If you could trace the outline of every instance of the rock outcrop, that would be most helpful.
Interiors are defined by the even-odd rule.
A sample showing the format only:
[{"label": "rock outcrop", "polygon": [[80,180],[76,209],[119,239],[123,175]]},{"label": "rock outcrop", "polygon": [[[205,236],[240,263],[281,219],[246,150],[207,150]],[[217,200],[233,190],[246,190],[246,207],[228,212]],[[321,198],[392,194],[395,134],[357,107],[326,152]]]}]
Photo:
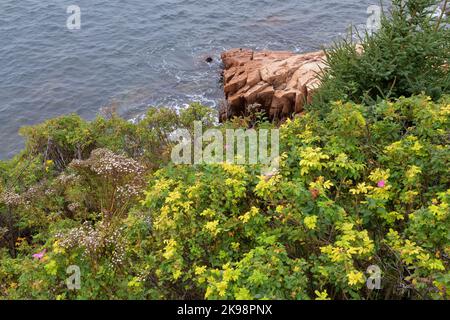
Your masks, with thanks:
[{"label": "rock outcrop", "polygon": [[224,65],[224,73],[223,77],[225,97],[227,102],[220,111],[220,120],[224,121],[235,116],[243,116],[247,115],[256,108],[266,113],[271,120],[284,119],[302,111],[304,104],[311,100],[312,94],[320,83],[316,75],[325,67],[325,55],[323,51],[304,54],[296,54],[291,52],[277,51],[267,51],[257,52],[247,49],[234,49],[221,54]]}]

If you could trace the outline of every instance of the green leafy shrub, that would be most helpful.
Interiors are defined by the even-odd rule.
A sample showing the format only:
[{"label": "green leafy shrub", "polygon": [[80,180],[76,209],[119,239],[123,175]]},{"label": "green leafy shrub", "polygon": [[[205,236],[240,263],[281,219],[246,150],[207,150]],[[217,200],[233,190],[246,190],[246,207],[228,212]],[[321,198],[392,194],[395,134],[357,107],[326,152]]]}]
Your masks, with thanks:
[{"label": "green leafy shrub", "polygon": [[60,171],[64,170],[74,159],[81,160],[87,159],[94,149],[105,148],[117,153],[123,153],[130,157],[138,160],[146,166],[153,169],[169,161],[171,148],[173,144],[170,140],[171,133],[176,129],[182,128],[191,129],[193,121],[201,121],[205,127],[210,127],[214,122],[216,111],[193,102],[188,108],[183,109],[178,112],[169,108],[150,108],[146,114],[140,121],[133,123],[118,116],[113,112],[109,118],[98,117],[92,122],[86,121],[74,114],[51,119],[39,125],[22,128],[20,132],[26,139],[26,157],[37,156],[43,157],[43,161],[51,161],[54,168]]},{"label": "green leafy shrub", "polygon": [[[6,298],[89,299],[385,299],[415,298],[428,299],[447,299],[449,295],[450,210],[448,130],[449,124],[450,98],[446,95],[437,103],[424,95],[392,101],[382,101],[370,107],[338,101],[332,104],[326,118],[313,111],[287,122],[280,128],[281,162],[279,170],[271,175],[261,177],[259,165],[224,164],[188,166],[168,165],[151,174],[140,205],[136,200],[124,208],[120,202],[107,202],[112,193],[103,187],[113,185],[107,176],[97,174],[104,155],[119,163],[132,161],[107,150],[94,151],[89,159],[79,160],[41,188],[52,188],[52,195],[34,198],[24,193],[10,199],[25,199],[12,203],[3,190],[2,217],[7,207],[15,211],[17,233],[12,237],[15,255],[3,250],[0,271],[1,293]],[[66,269],[70,264],[79,266],[82,273],[82,288],[71,292],[65,287]],[[382,289],[373,291],[366,288],[367,268],[378,265],[382,273]],[[125,185],[134,180],[134,175],[114,173],[119,185]],[[120,214],[102,215],[102,207],[109,208],[113,204]],[[76,198],[84,205],[66,209]],[[39,218],[31,214],[37,210],[41,223],[29,228]],[[94,206],[85,206],[88,193]]]},{"label": "green leafy shrub", "polygon": [[[255,177],[255,168],[230,165],[168,168],[160,170],[147,193],[145,203],[151,211],[155,252],[154,273],[165,296],[171,298],[267,298],[278,299],[326,297],[339,298],[371,298],[373,293],[365,288],[366,268],[375,263],[383,270],[384,287],[378,297],[446,297],[448,262],[445,252],[449,250],[448,233],[448,194],[449,178],[447,172],[449,157],[448,145],[449,106],[447,97],[439,103],[432,103],[428,97],[420,96],[393,102],[383,101],[368,111],[360,105],[337,102],[324,120],[312,113],[288,122],[281,129],[283,148],[283,163],[279,173],[272,177]],[[283,270],[284,280],[276,280],[278,270]]]},{"label": "green leafy shrub", "polygon": [[[165,108],[151,108],[144,119],[136,123],[128,122],[114,114],[88,122],[75,115],[64,116],[21,130],[27,140],[26,149],[10,161],[0,161],[0,298],[11,299],[414,299],[450,299],[450,201],[449,152],[450,102],[448,87],[449,33],[444,20],[434,21],[426,9],[436,1],[426,0],[394,1],[391,18],[384,17],[381,31],[363,40],[364,53],[357,53],[353,43],[342,43],[328,52],[329,68],[323,79],[323,85],[308,113],[288,121],[280,127],[280,168],[264,176],[259,165],[214,164],[189,166],[170,164],[171,134],[178,129],[193,131],[193,121],[201,121],[206,128],[273,128],[262,115],[253,115],[216,126],[214,111],[197,103],[179,112]],[[68,266],[79,266],[81,273],[81,288],[70,291],[66,284]],[[371,291],[365,281],[375,265],[381,270],[381,289]]]},{"label": "green leafy shrub", "polygon": [[[26,149],[10,161],[0,161],[0,248],[7,248],[11,257],[20,259],[28,257],[57,233],[67,229],[79,227],[81,223],[88,222],[95,226],[104,219],[109,221],[109,231],[113,232],[120,218],[129,215],[129,209],[134,206],[144,189],[145,175],[168,161],[172,143],[168,137],[177,128],[191,128],[191,123],[196,120],[203,122],[205,126],[212,125],[215,111],[195,103],[179,112],[166,108],[150,108],[145,117],[140,122],[132,123],[112,114],[107,118],[99,117],[90,123],[75,115],[64,116],[49,120],[39,125],[24,128],[20,131],[26,138]],[[17,246],[17,238],[22,247],[20,251]]]},{"label": "green leafy shrub", "polygon": [[449,90],[450,80],[448,69],[448,65],[450,58],[450,37],[449,20],[445,16],[435,17],[433,10],[442,2],[435,0],[413,0],[409,1],[393,0],[390,15],[382,15],[381,29],[372,35],[360,35],[361,47],[357,48],[352,39],[338,42],[331,49],[327,50],[327,68],[322,77],[323,84],[318,93],[313,109],[317,109],[317,103],[321,104],[323,109],[328,110],[329,102],[339,100],[362,102],[370,104],[379,97],[387,99],[424,93],[436,99]]}]

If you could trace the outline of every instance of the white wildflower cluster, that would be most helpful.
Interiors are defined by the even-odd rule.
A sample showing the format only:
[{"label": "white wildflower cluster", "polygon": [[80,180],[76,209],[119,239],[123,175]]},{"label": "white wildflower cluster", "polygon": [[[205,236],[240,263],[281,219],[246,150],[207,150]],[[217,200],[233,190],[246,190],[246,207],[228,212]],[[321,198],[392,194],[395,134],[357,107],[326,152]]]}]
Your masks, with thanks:
[{"label": "white wildflower cluster", "polygon": [[93,184],[94,186],[103,185],[113,185],[115,190],[113,196],[108,198],[115,202],[115,208],[121,207],[122,205],[127,204],[130,199],[135,198],[142,193],[145,182],[144,175],[145,171],[145,167],[135,160],[122,155],[118,155],[107,149],[97,149],[91,152],[90,158],[86,160],[74,160],[70,165],[83,177],[85,177],[88,183],[92,183],[92,178],[103,180],[101,183]]},{"label": "white wildflower cluster", "polygon": [[144,174],[145,168],[133,159],[120,155],[118,155],[107,149],[97,149],[92,152],[90,158],[87,160],[74,160],[71,165],[76,168],[88,168],[98,175],[111,177],[114,179],[118,179],[128,175],[136,175],[138,176]]},{"label": "white wildflower cluster", "polygon": [[79,208],[80,209],[81,208],[81,204],[77,202],[72,202],[74,203],[70,203],[67,208],[68,208],[69,211],[73,213],[77,212]]},{"label": "white wildflower cluster", "polygon": [[84,249],[84,255],[88,256],[92,259],[99,259],[100,257],[109,256],[113,265],[116,266],[120,266],[123,264],[125,256],[125,247],[122,234],[123,228],[111,230],[111,227],[105,222],[101,222],[94,228],[91,223],[85,222],[81,227],[75,228],[64,234],[60,233],[56,235],[59,246],[69,250],[71,249],[80,248]]},{"label": "white wildflower cluster", "polygon": [[4,227],[0,227],[0,239],[3,239],[8,232],[9,231],[8,228]]},{"label": "white wildflower cluster", "polygon": [[143,192],[142,185],[138,179],[137,179],[130,183],[129,183],[125,185],[117,187],[116,190],[118,200],[125,202],[128,199],[137,197]]},{"label": "white wildflower cluster", "polygon": [[152,225],[152,220],[151,215],[147,212],[141,212],[143,211],[135,213],[135,216],[142,221],[143,221],[148,228],[151,228],[153,224]]},{"label": "white wildflower cluster", "polygon": [[10,207],[16,207],[24,203],[23,198],[18,194],[12,191],[4,191],[4,192],[0,194],[0,203],[4,203],[6,205]]},{"label": "white wildflower cluster", "polygon": [[68,249],[75,248],[81,246],[85,248],[88,252],[93,252],[97,251],[98,247],[98,235],[96,229],[95,231],[90,222],[85,222],[81,227],[75,228],[71,230],[65,234],[61,233],[56,234],[56,238],[60,241],[57,243],[62,247]]},{"label": "white wildflower cluster", "polygon": [[25,199],[30,200],[32,200],[38,198],[42,198],[44,194],[52,194],[46,190],[50,188],[49,187],[48,185],[45,181],[41,181],[31,186],[25,191],[23,195]]},{"label": "white wildflower cluster", "polygon": [[53,197],[55,195],[56,191],[55,189],[51,188],[43,182],[34,185],[30,187],[23,193],[23,197],[26,201],[26,205],[31,205],[31,203],[37,200],[41,199],[45,196],[49,197]]},{"label": "white wildflower cluster", "polygon": [[46,196],[51,196],[55,194],[57,192],[52,188],[48,188],[50,189],[46,189],[44,192]]},{"label": "white wildflower cluster", "polygon": [[111,261],[115,266],[119,266],[123,265],[125,258],[126,254],[126,250],[124,242],[121,239],[121,234],[119,230],[115,230],[112,234],[105,238],[104,241],[106,247],[110,248],[111,256]]},{"label": "white wildflower cluster", "polygon": [[62,185],[67,185],[71,183],[77,182],[79,180],[79,176],[78,176],[74,174],[69,174],[63,173],[57,177],[56,182],[57,182]]},{"label": "white wildflower cluster", "polygon": [[41,192],[42,187],[39,185],[34,185],[29,188],[28,189],[24,194],[25,198],[29,199],[33,199],[35,195],[36,195]]}]

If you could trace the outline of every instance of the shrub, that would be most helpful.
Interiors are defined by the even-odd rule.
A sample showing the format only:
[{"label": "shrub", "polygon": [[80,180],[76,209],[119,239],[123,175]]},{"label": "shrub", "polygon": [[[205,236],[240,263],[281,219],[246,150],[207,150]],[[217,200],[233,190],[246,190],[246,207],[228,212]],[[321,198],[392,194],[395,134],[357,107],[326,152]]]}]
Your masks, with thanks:
[{"label": "shrub", "polygon": [[29,158],[40,156],[43,163],[50,160],[55,170],[62,171],[74,160],[83,160],[88,158],[94,149],[105,148],[117,153],[124,153],[128,156],[139,161],[149,168],[154,169],[169,161],[172,144],[169,137],[175,129],[183,128],[190,129],[194,121],[201,121],[206,128],[214,123],[215,111],[194,102],[189,107],[182,109],[178,112],[169,108],[150,108],[144,117],[136,123],[125,120],[114,113],[108,118],[98,117],[92,122],[85,121],[77,115],[68,115],[49,120],[39,125],[22,128],[20,132],[26,139],[26,150],[22,156]]},{"label": "shrub", "polygon": [[[179,128],[191,130],[194,120],[202,121],[205,127],[215,127],[215,112],[196,103],[179,112],[164,108],[151,108],[144,119],[134,124],[114,115],[88,122],[75,115],[65,116],[21,130],[27,140],[26,149],[11,161],[0,161],[0,298],[13,299],[413,299],[450,299],[450,194],[449,159],[450,97],[448,91],[449,34],[444,20],[438,22],[430,18],[427,7],[436,2],[429,0],[394,1],[391,18],[384,17],[381,31],[363,40],[364,53],[359,54],[352,43],[342,43],[327,53],[329,66],[311,111],[280,126],[280,169],[264,176],[259,165],[212,164],[191,166],[170,164],[171,134]],[[217,128],[271,127],[260,114],[227,123]],[[71,291],[66,287],[67,267],[77,265],[81,272],[81,289]],[[381,270],[381,290],[373,291],[366,286],[367,271],[375,266]]]},{"label": "shrub", "polygon": [[107,149],[97,149],[91,152],[90,158],[86,160],[73,160],[70,166],[78,174],[80,185],[85,191],[84,203],[89,206],[90,211],[99,212],[103,214],[105,220],[109,220],[116,216],[120,216],[126,214],[134,200],[138,198],[144,185],[144,180],[145,168],[135,160],[114,153]]},{"label": "shrub", "polygon": [[[313,112],[287,122],[281,128],[281,165],[279,171],[267,176],[260,176],[260,166],[224,164],[188,166],[167,165],[147,177],[148,183],[140,205],[136,200],[128,204],[111,200],[118,186],[130,184],[136,177],[144,178],[136,161],[104,149],[94,151],[87,160],[77,160],[62,173],[48,176],[31,192],[19,193],[3,188],[1,215],[14,214],[13,233],[8,230],[8,245],[14,252],[1,251],[0,292],[6,298],[81,299],[383,299],[448,299],[449,293],[450,220],[449,216],[450,186],[447,169],[449,165],[448,136],[450,98],[445,95],[438,103],[423,95],[393,101],[382,101],[369,107],[353,103],[335,102],[325,117]],[[66,267],[78,265],[83,273],[81,290],[68,291],[65,285]],[[368,266],[378,265],[382,272],[382,289],[372,292],[365,285]],[[102,207],[117,209],[102,215]]]},{"label": "shrub", "polygon": [[313,109],[317,108],[317,103],[321,104],[325,111],[329,110],[329,102],[339,100],[370,104],[379,97],[386,99],[417,94],[424,92],[436,100],[444,93],[448,92],[450,84],[448,69],[450,54],[450,40],[449,17],[442,16],[434,17],[432,10],[436,8],[441,1],[433,0],[413,0],[409,1],[393,0],[390,15],[382,15],[381,29],[372,35],[360,35],[361,46],[364,52],[360,53],[352,39],[338,42],[331,49],[327,50],[327,69],[322,76],[322,86],[318,93]]},{"label": "shrub", "polygon": [[372,294],[365,286],[367,266],[378,264],[383,272],[383,289],[377,297],[447,298],[449,262],[445,253],[449,250],[448,187],[448,145],[449,106],[447,97],[439,103],[432,103],[428,97],[420,96],[392,102],[383,101],[368,111],[360,105],[337,102],[324,120],[311,113],[287,123],[281,129],[284,161],[279,173],[272,177],[255,177],[255,168],[229,165],[165,168],[158,172],[147,193],[145,203],[150,210],[153,229],[154,259],[153,271],[158,280],[158,286],[167,298],[240,298],[301,299],[318,297],[347,298],[371,298]]}]

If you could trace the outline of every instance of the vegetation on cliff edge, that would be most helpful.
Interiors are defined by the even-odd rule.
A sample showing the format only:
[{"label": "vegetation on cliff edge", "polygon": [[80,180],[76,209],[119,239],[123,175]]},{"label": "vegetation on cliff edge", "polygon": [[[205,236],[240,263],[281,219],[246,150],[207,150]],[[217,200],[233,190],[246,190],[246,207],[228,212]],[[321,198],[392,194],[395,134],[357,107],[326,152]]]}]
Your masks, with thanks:
[{"label": "vegetation on cliff edge", "polygon": [[[64,116],[21,130],[27,147],[13,159],[0,162],[0,299],[321,299],[450,299],[450,152],[449,148],[450,104],[448,69],[449,31],[423,15],[431,1],[410,0],[405,7],[395,0],[393,6],[410,13],[383,20],[381,32],[364,41],[365,51],[357,56],[352,46],[344,44],[329,52],[331,70],[325,77],[325,84],[306,114],[289,120],[280,127],[280,169],[269,175],[262,175],[259,165],[212,164],[176,165],[170,162],[171,134],[176,129],[193,130],[193,121],[199,120],[208,128],[270,128],[263,115],[239,119],[217,126],[215,111],[196,103],[179,112],[164,108],[151,108],[144,119],[137,123],[128,122],[113,113],[88,122],[75,115]],[[81,287],[77,290],[67,290],[68,266],[79,266],[81,273]],[[381,272],[381,290],[370,290],[366,285],[369,266],[377,266]]]}]

